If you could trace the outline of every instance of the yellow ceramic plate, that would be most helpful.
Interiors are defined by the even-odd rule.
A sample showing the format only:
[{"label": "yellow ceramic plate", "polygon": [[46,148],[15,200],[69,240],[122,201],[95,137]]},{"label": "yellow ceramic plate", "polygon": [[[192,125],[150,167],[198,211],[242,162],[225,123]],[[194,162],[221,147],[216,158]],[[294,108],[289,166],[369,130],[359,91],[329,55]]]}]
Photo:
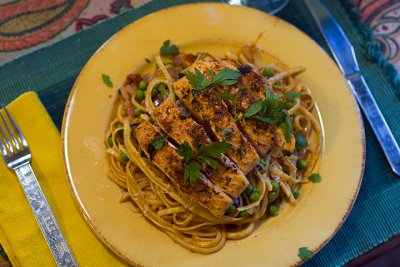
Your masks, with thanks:
[{"label": "yellow ceramic plate", "polygon": [[[129,263],[150,266],[243,266],[250,263],[254,266],[287,266],[299,263],[298,251],[300,247],[307,247],[316,253],[333,236],[345,219],[351,208],[357,194],[363,172],[364,154],[363,130],[358,109],[352,96],[337,67],[322,49],[307,36],[291,25],[277,18],[252,9],[221,4],[191,4],[163,10],[145,17],[126,27],[107,42],[89,61],[78,78],[70,96],[64,118],[62,134],[66,168],[74,198],[86,219],[101,241]],[[107,165],[105,158],[104,137],[112,111],[116,91],[123,82],[126,75],[145,64],[145,56],[150,58],[156,54],[164,40],[170,39],[185,51],[207,51],[221,56],[226,49],[232,49],[255,40],[261,31],[266,34],[260,43],[263,49],[290,67],[305,66],[307,71],[297,77],[310,87],[320,108],[325,130],[325,152],[320,171],[322,183],[305,185],[298,205],[286,207],[280,215],[262,222],[251,236],[239,241],[228,241],[223,249],[211,255],[202,255],[189,252],[178,245],[142,217],[132,212],[128,204],[120,204],[121,189],[106,178]],[[103,85],[102,73],[110,75],[114,88]]]}]

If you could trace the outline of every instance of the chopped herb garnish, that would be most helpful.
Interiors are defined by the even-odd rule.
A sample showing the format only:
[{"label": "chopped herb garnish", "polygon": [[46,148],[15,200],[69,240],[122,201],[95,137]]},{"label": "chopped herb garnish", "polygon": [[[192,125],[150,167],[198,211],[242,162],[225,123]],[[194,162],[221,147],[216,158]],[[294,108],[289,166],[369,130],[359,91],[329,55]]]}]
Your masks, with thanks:
[{"label": "chopped herb garnish", "polygon": [[285,92],[285,96],[287,99],[292,101],[295,100],[301,96],[301,92],[297,92],[291,91],[286,93]]},{"label": "chopped herb garnish", "polygon": [[211,158],[202,156],[198,156],[198,160],[199,159],[207,163],[207,165],[208,165],[215,170],[218,170],[219,169],[219,165],[218,162]]},{"label": "chopped herb garnish", "polygon": [[[290,142],[291,138],[292,127],[290,117],[286,110],[287,106],[285,102],[276,95],[270,92],[270,90],[266,85],[265,90],[266,98],[263,100],[259,100],[253,103],[245,112],[243,116],[245,118],[254,118],[267,123],[272,124],[281,128],[286,140],[286,142]],[[294,97],[295,95],[289,93],[289,97]]]},{"label": "chopped herb garnish", "polygon": [[311,174],[308,178],[311,182],[316,183],[322,182],[321,181],[321,176],[318,174]]},{"label": "chopped herb garnish", "polygon": [[196,90],[202,90],[207,87],[213,84],[218,85],[231,85],[236,84],[240,74],[239,72],[229,69],[222,69],[219,73],[215,75],[215,72],[211,70],[209,71],[210,77],[210,79],[208,78],[203,74],[201,72],[198,68],[195,68],[195,72],[194,73],[188,72],[186,75],[187,79],[188,77],[189,82],[195,89]]},{"label": "chopped herb garnish", "polygon": [[160,54],[166,55],[170,55],[179,54],[179,48],[175,45],[173,43],[172,45],[170,40],[165,40],[163,44],[160,49]]},{"label": "chopped herb garnish", "polygon": [[225,89],[223,93],[216,93],[216,95],[220,98],[224,100],[231,101],[233,101],[235,99],[235,95],[229,93],[229,91]]},{"label": "chopped herb garnish", "polygon": [[313,256],[314,255],[313,252],[306,247],[303,247],[299,248],[299,250],[298,257],[304,261],[306,261],[310,260]]},{"label": "chopped herb garnish", "polygon": [[263,101],[262,100],[258,100],[249,107],[245,112],[243,116],[246,118],[248,118],[254,115],[263,109],[264,105]]},{"label": "chopped herb garnish", "polygon": [[189,180],[191,184],[197,183],[200,177],[200,172],[201,166],[198,162],[194,161],[188,161],[190,162],[186,163],[184,173],[184,181],[186,182]]},{"label": "chopped herb garnish", "polygon": [[290,119],[290,116],[286,113],[284,114],[285,118],[285,121],[282,123],[281,123],[279,127],[280,127],[284,135],[287,142],[290,142],[291,138],[292,126]]},{"label": "chopped herb garnish", "polygon": [[113,84],[109,75],[105,74],[102,74],[103,83],[107,86],[111,88],[113,87]]},{"label": "chopped herb garnish", "polygon": [[220,158],[222,153],[225,153],[229,151],[232,146],[224,141],[220,143],[214,143],[205,146],[201,146],[198,152],[195,154],[187,141],[186,141],[177,149],[177,153],[184,158],[186,162],[185,166],[184,177],[185,182],[189,180],[191,184],[198,182],[200,176],[200,172],[201,166],[197,161],[202,161],[212,168],[216,170],[220,167],[216,159]]},{"label": "chopped herb garnish", "polygon": [[157,89],[160,94],[160,96],[163,98],[161,99],[165,99],[167,98],[169,94],[169,90],[167,89],[165,84],[163,83],[162,83],[158,85]]},{"label": "chopped herb garnish", "polygon": [[195,157],[195,154],[187,141],[186,141],[177,149],[177,153],[182,157],[186,159],[190,159]]},{"label": "chopped herb garnish", "polygon": [[212,84],[223,85],[232,85],[236,84],[239,77],[240,77],[240,73],[236,71],[229,69],[223,69],[216,75],[215,76],[213,81],[212,79]]},{"label": "chopped herb garnish", "polygon": [[211,84],[211,81],[204,76],[197,67],[196,69],[195,67],[195,73],[188,72],[186,75],[187,79],[188,79],[190,84],[197,90],[201,90],[207,87]]},{"label": "chopped herb garnish", "polygon": [[151,143],[156,150],[158,150],[162,149],[165,144],[165,143],[167,139],[167,137],[165,136],[160,136],[156,138],[154,138],[151,142]]}]

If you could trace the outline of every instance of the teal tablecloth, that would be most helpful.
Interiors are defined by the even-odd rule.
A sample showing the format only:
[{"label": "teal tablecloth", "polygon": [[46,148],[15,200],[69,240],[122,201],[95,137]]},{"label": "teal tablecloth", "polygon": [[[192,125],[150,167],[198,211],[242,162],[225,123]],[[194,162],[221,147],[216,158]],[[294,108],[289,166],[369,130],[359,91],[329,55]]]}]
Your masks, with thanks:
[{"label": "teal tablecloth", "polygon": [[[156,0],[138,9],[128,11],[95,27],[76,34],[56,44],[15,60],[0,67],[0,105],[5,105],[23,92],[31,90],[37,91],[46,108],[57,126],[61,126],[63,111],[71,88],[80,70],[91,56],[100,46],[106,40],[125,25],[149,13],[169,6],[197,1],[177,0]],[[366,132],[367,154],[365,174],[358,198],[350,215],[340,230],[328,244],[312,259],[305,265],[309,266],[334,266],[341,265],[358,256],[400,232],[400,179],[395,177],[391,171],[377,142],[368,124],[366,123]],[[388,79],[378,65],[370,62],[364,57],[361,45],[363,41],[362,37],[349,19],[339,1],[323,0],[345,30],[351,41],[355,47],[361,68],[372,91],[397,140],[400,141],[400,109],[399,100],[395,95],[395,91]],[[278,15],[296,26],[316,40],[323,48],[328,49],[302,0],[292,0],[287,8]]]}]

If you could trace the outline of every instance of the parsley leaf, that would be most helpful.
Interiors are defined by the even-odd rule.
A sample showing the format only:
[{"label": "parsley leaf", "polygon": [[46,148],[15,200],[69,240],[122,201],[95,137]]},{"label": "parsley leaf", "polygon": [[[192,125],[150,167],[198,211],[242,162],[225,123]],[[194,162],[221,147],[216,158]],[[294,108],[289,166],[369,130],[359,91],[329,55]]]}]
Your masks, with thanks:
[{"label": "parsley leaf", "polygon": [[201,165],[195,161],[190,161],[185,165],[184,176],[184,181],[186,182],[189,180],[191,184],[197,183],[200,177],[201,173],[200,174],[201,166]]},{"label": "parsley leaf", "polygon": [[179,48],[175,45],[173,43],[172,45],[170,40],[167,40],[163,42],[163,44],[160,49],[160,54],[169,55],[179,54],[180,53]]},{"label": "parsley leaf", "polygon": [[318,174],[311,174],[308,178],[311,182],[316,183],[322,182],[321,181],[321,176]]},{"label": "parsley leaf", "polygon": [[156,150],[160,150],[164,146],[167,139],[167,137],[165,136],[160,136],[156,138],[154,138],[151,142],[151,143]]},{"label": "parsley leaf", "polygon": [[276,125],[277,123],[277,121],[273,119],[266,117],[264,117],[259,115],[255,115],[251,117],[254,118],[255,118],[261,121],[271,124]]},{"label": "parsley leaf", "polygon": [[186,159],[190,159],[194,157],[195,155],[192,149],[187,141],[186,141],[177,149],[177,153],[182,157]]},{"label": "parsley leaf", "polygon": [[287,99],[292,101],[295,100],[301,96],[301,92],[295,92],[291,91],[286,93],[285,92],[285,96]]},{"label": "parsley leaf", "polygon": [[186,75],[187,79],[188,79],[190,84],[196,89],[194,90],[202,90],[210,85],[211,85],[211,81],[201,73],[201,71],[197,68],[195,68],[195,73],[188,72]]},{"label": "parsley leaf", "polygon": [[214,78],[212,82],[213,84],[222,85],[231,85],[236,84],[239,77],[240,77],[240,73],[231,69],[222,69]]},{"label": "parsley leaf", "polygon": [[307,261],[312,258],[314,254],[313,253],[313,252],[306,247],[301,247],[300,249],[299,247],[299,252],[298,254],[299,258],[303,260],[303,261]]},{"label": "parsley leaf", "polygon": [[199,159],[203,161],[208,165],[215,170],[218,170],[220,166],[218,162],[215,160],[211,158],[203,156],[198,156],[198,160]]},{"label": "parsley leaf", "polygon": [[[246,111],[243,116],[245,118],[254,118],[267,123],[280,127],[284,135],[287,142],[290,142],[291,138],[292,126],[291,122],[290,117],[286,110],[287,104],[275,94],[271,93],[270,89],[266,85],[265,90],[266,98],[263,100],[259,100],[252,104]],[[289,92],[293,94],[287,94],[288,99],[294,99],[299,96],[298,92]]]},{"label": "parsley leaf", "polygon": [[186,141],[177,149],[177,153],[186,160],[185,168],[184,173],[184,180],[185,182],[189,180],[192,184],[197,182],[200,176],[201,165],[197,161],[203,161],[208,165],[215,170],[219,169],[220,166],[216,160],[221,157],[221,153],[225,153],[229,151],[231,147],[231,144],[229,144],[224,141],[220,143],[213,143],[209,145],[205,146],[201,146],[198,152],[195,154],[187,141]]},{"label": "parsley leaf", "polygon": [[222,99],[225,100],[233,101],[235,99],[236,95],[234,95],[230,94],[228,90],[225,89],[223,93],[216,93],[217,96]]},{"label": "parsley leaf", "polygon": [[109,75],[103,73],[102,75],[103,83],[107,86],[111,88],[113,87],[113,84]]},{"label": "parsley leaf", "polygon": [[289,115],[286,113],[284,114],[285,118],[285,121],[282,123],[281,123],[279,127],[280,127],[285,137],[286,141],[286,142],[290,143],[291,137],[292,126],[291,123]]},{"label": "parsley leaf", "polygon": [[203,156],[215,158],[219,158],[220,157],[222,153],[226,153],[227,152],[231,149],[232,145],[223,141],[219,143],[217,143],[215,142],[211,144],[206,146],[202,146],[199,150],[197,156]]},{"label": "parsley leaf", "polygon": [[246,110],[243,116],[246,118],[248,118],[254,115],[263,109],[264,105],[263,101],[261,100],[259,100],[254,103],[247,109]]},{"label": "parsley leaf", "polygon": [[201,71],[197,68],[195,68],[195,72],[194,73],[190,72],[186,73],[186,76],[189,81],[189,83],[193,86],[195,90],[202,90],[212,84],[219,85],[232,85],[236,84],[239,77],[240,77],[240,73],[236,71],[229,69],[222,69],[219,73],[215,75],[215,72],[212,70],[209,71],[210,76],[211,76],[209,80],[203,73],[202,75]]}]

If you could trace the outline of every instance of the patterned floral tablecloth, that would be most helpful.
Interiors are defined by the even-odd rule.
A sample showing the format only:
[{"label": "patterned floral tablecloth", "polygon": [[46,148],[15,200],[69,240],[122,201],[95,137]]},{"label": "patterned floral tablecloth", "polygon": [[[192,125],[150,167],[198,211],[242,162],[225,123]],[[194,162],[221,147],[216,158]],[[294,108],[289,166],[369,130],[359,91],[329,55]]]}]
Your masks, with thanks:
[{"label": "patterned floral tablecloth", "polygon": [[[22,1],[8,0],[0,0],[0,65],[24,54],[49,45],[86,28],[90,27],[120,13],[124,10],[137,7],[150,0],[104,0],[100,1],[88,0],[26,0]],[[361,14],[361,21],[369,25],[373,32],[373,36],[379,44],[385,58],[396,67],[398,73],[400,70],[400,0],[353,0],[354,5]]]}]

